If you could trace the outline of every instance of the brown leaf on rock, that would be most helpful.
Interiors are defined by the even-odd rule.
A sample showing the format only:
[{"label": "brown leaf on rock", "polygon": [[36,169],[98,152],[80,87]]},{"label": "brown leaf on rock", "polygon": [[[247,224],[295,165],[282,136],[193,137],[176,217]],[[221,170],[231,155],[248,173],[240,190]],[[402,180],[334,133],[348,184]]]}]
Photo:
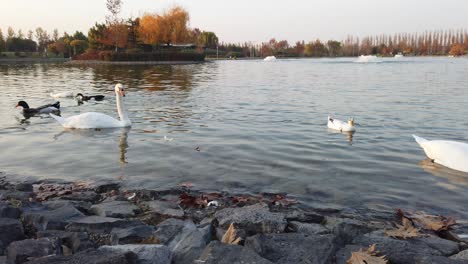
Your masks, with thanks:
[{"label": "brown leaf on rock", "polygon": [[412,221],[415,226],[423,229],[430,230],[437,232],[443,231],[447,230],[451,228],[451,226],[455,225],[456,223],[455,219],[451,217],[438,216],[434,215],[429,215],[425,213],[420,211],[413,213],[409,212],[405,212],[400,209],[396,213],[403,218],[401,219],[406,218]]},{"label": "brown leaf on rock", "polygon": [[298,202],[298,201],[294,199],[286,198],[286,196],[279,194],[277,194],[273,199],[272,204],[277,205],[284,206],[288,206],[293,204],[297,204]]},{"label": "brown leaf on rock", "polygon": [[358,251],[356,252],[352,252],[352,253],[351,257],[347,260],[347,264],[388,264],[388,261],[387,261],[385,256],[377,256],[378,252],[375,247],[377,245],[373,244],[366,250],[362,249],[362,248]]},{"label": "brown leaf on rock", "polygon": [[396,224],[397,228],[393,230],[389,230],[385,231],[385,234],[390,237],[404,239],[417,237],[421,235],[418,229],[414,227],[411,221],[406,218],[402,218],[402,224],[404,225],[400,225]]},{"label": "brown leaf on rock", "polygon": [[221,242],[224,243],[229,244],[233,244],[237,245],[240,243],[242,239],[241,238],[237,236],[237,231],[235,228],[233,223],[231,223],[228,229],[224,235],[223,236]]},{"label": "brown leaf on rock", "polygon": [[199,197],[193,196],[189,194],[184,192],[179,197],[179,203],[182,207],[187,208],[193,207],[194,208],[203,208],[207,206],[208,202],[208,201],[205,197],[201,196]]}]

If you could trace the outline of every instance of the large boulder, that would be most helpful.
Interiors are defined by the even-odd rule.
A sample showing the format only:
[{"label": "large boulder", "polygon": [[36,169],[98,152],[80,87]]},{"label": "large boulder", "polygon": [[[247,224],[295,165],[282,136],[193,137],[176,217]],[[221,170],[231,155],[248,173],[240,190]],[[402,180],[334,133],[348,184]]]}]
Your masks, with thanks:
[{"label": "large boulder", "polygon": [[84,216],[84,214],[74,207],[73,204],[67,201],[56,201],[48,203],[44,203],[44,205],[38,205],[31,207],[25,207],[23,215],[23,221],[26,226],[34,231],[40,231],[48,229],[63,230],[67,224],[73,220]]},{"label": "large boulder", "polygon": [[17,219],[19,218],[21,214],[21,210],[17,207],[15,207],[10,204],[6,202],[0,201],[0,218],[13,218]]},{"label": "large boulder", "polygon": [[60,242],[56,239],[42,238],[40,239],[29,239],[13,242],[7,247],[6,252],[8,263],[15,264],[23,263],[27,261],[31,258],[36,258],[51,255],[56,255],[61,253],[61,248]]},{"label": "large boulder", "polygon": [[91,206],[90,212],[99,216],[107,217],[124,218],[134,217],[139,210],[137,206],[132,203],[128,201],[108,201],[102,203]]},{"label": "large boulder", "polygon": [[146,225],[138,225],[136,226],[132,226],[121,228],[113,228],[110,234],[111,236],[112,245],[125,244],[140,243],[146,240],[151,240],[154,236],[154,227]]},{"label": "large boulder", "polygon": [[170,250],[167,246],[163,245],[155,245],[157,244],[146,245],[127,245],[105,246],[101,247],[100,250],[119,253],[132,252],[137,255],[137,264],[171,264],[172,258],[172,254]]},{"label": "large boulder", "polygon": [[353,240],[353,244],[359,245],[363,247],[368,247],[369,245],[376,244],[376,248],[382,255],[386,255],[391,263],[407,264],[414,263],[421,263],[422,259],[427,259],[432,256],[450,256],[459,252],[459,247],[458,243],[431,235],[425,237],[415,238],[404,240],[396,239],[386,236],[383,231],[375,231],[358,237]]},{"label": "large boulder", "polygon": [[249,248],[237,245],[225,244],[218,241],[211,241],[208,245],[204,250],[201,255],[194,263],[213,264],[272,264],[272,262],[260,256]]},{"label": "large boulder", "polygon": [[178,219],[171,218],[162,222],[157,226],[157,230],[154,233],[155,238],[161,243],[167,245],[185,228],[183,227],[191,228],[195,228],[195,224],[191,221],[190,220],[186,220],[186,221]]},{"label": "large boulder", "polygon": [[324,227],[323,225],[314,223],[305,223],[294,221],[292,221],[288,223],[288,231],[306,234],[310,235],[317,234],[325,234],[330,233],[330,230]]},{"label": "large boulder", "polygon": [[370,227],[368,223],[355,219],[345,218],[327,217],[326,223],[325,227],[331,230],[332,233],[336,236],[336,240],[340,247],[342,247],[347,244],[351,243],[354,238],[367,233],[374,231],[374,228]]},{"label": "large boulder", "polygon": [[24,239],[25,237],[23,227],[20,221],[16,219],[8,218],[0,218],[0,255],[3,255],[4,251],[8,245],[12,242]]},{"label": "large boulder", "polygon": [[142,207],[143,205],[150,213],[160,215],[161,217],[170,218],[180,218],[184,217],[184,210],[179,207],[177,203],[166,201],[155,200],[153,201],[149,201],[142,203]]},{"label": "large boulder", "polygon": [[138,259],[136,254],[132,252],[128,251],[124,252],[120,251],[113,251],[98,249],[99,250],[92,249],[88,249],[69,256],[51,256],[35,259],[31,261],[25,262],[28,264],[80,264],[84,263],[95,264],[137,264]]},{"label": "large boulder", "polygon": [[450,258],[453,259],[467,260],[468,262],[468,249],[467,249],[465,250],[464,250],[456,254],[451,256]]},{"label": "large boulder", "polygon": [[[63,249],[69,249],[69,254],[78,252],[86,249],[95,247],[94,243],[90,240],[88,234],[85,232],[71,232],[59,230],[48,230],[42,231],[37,232],[37,238],[55,238],[60,240]],[[62,253],[66,254],[68,253],[66,250]]]},{"label": "large boulder", "polygon": [[336,248],[334,244],[334,235],[308,235],[297,233],[283,233],[279,234],[260,234],[247,238],[244,246],[251,249],[264,258],[276,263],[284,263],[293,264],[297,263],[324,264],[331,263],[335,253]]},{"label": "large boulder", "polygon": [[275,233],[284,232],[287,222],[283,213],[272,213],[266,204],[259,203],[254,205],[237,208],[225,208],[215,213],[215,217],[217,220],[220,227],[227,229],[232,222],[240,229],[244,229],[249,235],[260,233]]},{"label": "large boulder", "polygon": [[142,225],[143,223],[138,220],[128,220],[117,218],[106,217],[96,216],[86,216],[81,218],[75,219],[69,224],[64,228],[68,231],[80,232],[101,233],[110,233],[113,228],[123,228],[133,226]]}]

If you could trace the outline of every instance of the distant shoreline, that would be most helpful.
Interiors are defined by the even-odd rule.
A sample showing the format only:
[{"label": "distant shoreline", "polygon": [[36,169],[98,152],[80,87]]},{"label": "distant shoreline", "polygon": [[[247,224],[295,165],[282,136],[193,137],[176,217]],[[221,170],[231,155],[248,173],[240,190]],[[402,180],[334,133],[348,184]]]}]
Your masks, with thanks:
[{"label": "distant shoreline", "polygon": [[206,61],[110,61],[88,60],[70,60],[72,61],[67,61],[66,64],[77,65],[99,65],[103,64],[108,65],[176,65],[197,64],[203,63]]},{"label": "distant shoreline", "polygon": [[0,64],[6,64],[25,63],[61,63],[66,62],[70,60],[69,58],[0,58]]}]

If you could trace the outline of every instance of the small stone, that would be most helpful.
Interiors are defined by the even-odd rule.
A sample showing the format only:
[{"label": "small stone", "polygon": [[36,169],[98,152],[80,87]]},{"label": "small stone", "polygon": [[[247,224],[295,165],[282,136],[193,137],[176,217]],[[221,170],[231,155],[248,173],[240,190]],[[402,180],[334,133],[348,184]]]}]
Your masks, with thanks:
[{"label": "small stone", "polygon": [[301,233],[310,235],[317,234],[325,234],[330,233],[330,230],[326,228],[322,225],[321,224],[309,223],[305,223],[293,221],[288,223],[288,229],[293,232]]},{"label": "small stone", "polygon": [[130,202],[126,201],[108,201],[110,202],[105,202],[91,206],[90,211],[92,213],[100,216],[107,217],[125,218],[134,217],[139,208]]},{"label": "small stone", "polygon": [[113,245],[124,244],[131,244],[140,243],[143,241],[151,239],[153,237],[154,227],[146,225],[139,225],[137,226],[132,226],[124,228],[113,228],[111,232],[111,240]]},{"label": "small stone", "polygon": [[257,204],[238,208],[225,208],[215,213],[215,217],[217,220],[220,227],[227,229],[232,222],[240,229],[246,230],[247,234],[266,233],[273,233],[284,232],[287,222],[283,213],[274,213],[270,212],[268,206],[264,204]]},{"label": "small stone", "polygon": [[240,246],[238,245],[224,244],[218,241],[211,241],[208,245],[204,250],[199,258],[193,263],[214,264],[226,264],[239,263],[246,264],[272,264],[272,262],[260,256],[252,250],[246,247]]}]

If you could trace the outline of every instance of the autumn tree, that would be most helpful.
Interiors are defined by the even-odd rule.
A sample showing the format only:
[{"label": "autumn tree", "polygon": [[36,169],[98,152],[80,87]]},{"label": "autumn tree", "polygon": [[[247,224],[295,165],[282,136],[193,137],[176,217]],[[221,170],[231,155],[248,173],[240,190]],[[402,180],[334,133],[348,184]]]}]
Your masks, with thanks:
[{"label": "autumn tree", "polygon": [[341,53],[341,43],[337,41],[333,40],[329,40],[327,43],[328,50],[329,52],[329,56],[334,57],[339,56]]},{"label": "autumn tree", "polygon": [[5,40],[3,36],[3,33],[0,27],[0,53],[4,51],[5,51],[6,47],[5,44],[6,44]]},{"label": "autumn tree", "polygon": [[216,48],[216,47],[218,44],[218,38],[214,32],[210,32],[204,31],[200,33],[198,44],[199,42],[199,44],[208,48]]},{"label": "autumn tree", "polygon": [[40,53],[46,51],[47,45],[49,41],[49,34],[45,30],[40,27],[39,27],[35,29],[36,34],[35,36],[38,43],[38,49]]},{"label": "autumn tree", "polygon": [[461,44],[453,44],[449,52],[450,55],[455,56],[463,56],[465,53],[465,49],[463,45]]},{"label": "autumn tree", "polygon": [[53,32],[53,38],[52,36],[53,41],[57,42],[59,38],[59,34],[58,29],[54,29]]},{"label": "autumn tree", "polygon": [[30,40],[33,40],[33,35],[35,33],[31,30],[29,30],[27,34],[27,38]]},{"label": "autumn tree", "polygon": [[162,38],[163,25],[164,27],[162,20],[164,19],[160,15],[147,13],[141,17],[139,26],[137,30],[138,32],[139,40],[145,44],[151,45],[155,45],[161,42]]},{"label": "autumn tree", "polygon": [[106,6],[110,14],[106,19],[106,29],[104,30],[102,38],[98,41],[105,45],[114,46],[117,53],[118,48],[123,48],[127,45],[128,41],[128,29],[126,24],[118,16],[121,10],[122,2],[121,0],[106,0]]},{"label": "autumn tree", "polygon": [[84,40],[76,39],[75,39],[70,42],[70,45],[73,49],[73,55],[76,55],[82,53],[86,50],[88,46],[88,42]]}]

